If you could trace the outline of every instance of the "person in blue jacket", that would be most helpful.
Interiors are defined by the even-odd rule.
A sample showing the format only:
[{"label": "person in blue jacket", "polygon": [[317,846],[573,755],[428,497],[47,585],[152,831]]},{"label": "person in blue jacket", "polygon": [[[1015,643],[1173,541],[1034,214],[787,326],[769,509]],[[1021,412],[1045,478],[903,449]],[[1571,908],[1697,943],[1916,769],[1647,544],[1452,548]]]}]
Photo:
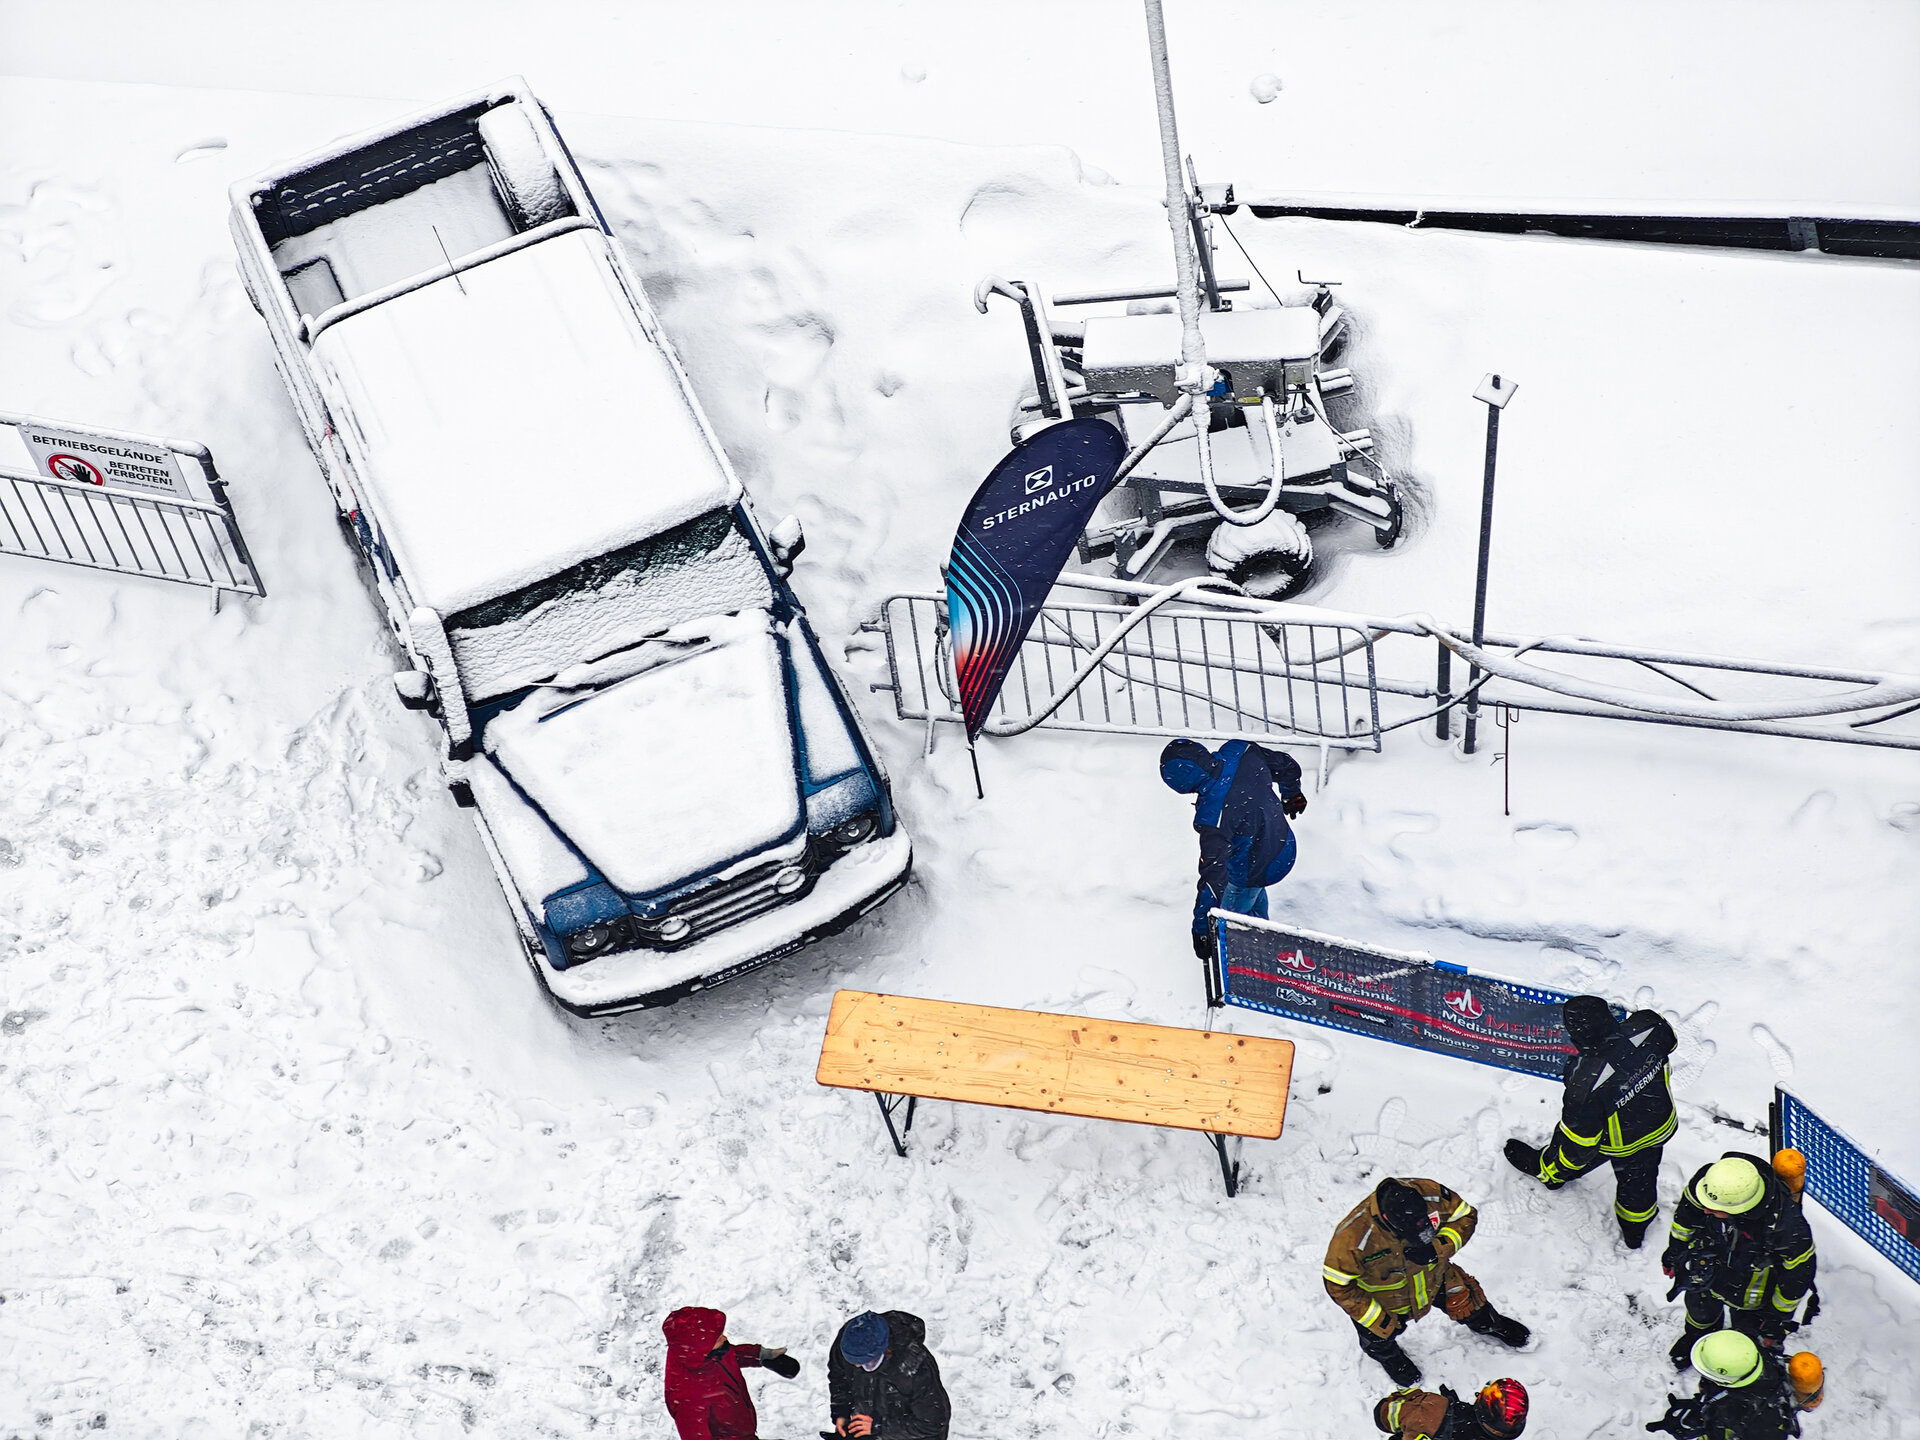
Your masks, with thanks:
[{"label": "person in blue jacket", "polygon": [[1264,918],[1268,917],[1266,888],[1280,882],[1295,865],[1298,844],[1288,821],[1304,812],[1307,802],[1301,788],[1302,769],[1291,756],[1242,740],[1229,741],[1213,752],[1194,739],[1171,740],[1160,756],[1160,775],[1175,792],[1196,796],[1193,826],[1200,840],[1199,873],[1192,924],[1194,954],[1204,960],[1213,954],[1213,928],[1207,913],[1215,907]]}]

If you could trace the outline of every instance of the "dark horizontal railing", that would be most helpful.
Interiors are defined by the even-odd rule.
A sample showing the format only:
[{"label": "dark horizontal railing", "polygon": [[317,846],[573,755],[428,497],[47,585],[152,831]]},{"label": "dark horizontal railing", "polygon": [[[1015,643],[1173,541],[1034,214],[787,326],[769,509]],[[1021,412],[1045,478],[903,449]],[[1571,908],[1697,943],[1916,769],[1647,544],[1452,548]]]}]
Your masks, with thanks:
[{"label": "dark horizontal railing", "polygon": [[1778,251],[1813,251],[1833,256],[1920,261],[1920,221],[1823,217],[1732,217],[1569,213],[1361,207],[1312,202],[1273,201],[1249,203],[1248,207],[1258,219],[1297,217],[1512,235],[1537,234],[1621,242]]}]

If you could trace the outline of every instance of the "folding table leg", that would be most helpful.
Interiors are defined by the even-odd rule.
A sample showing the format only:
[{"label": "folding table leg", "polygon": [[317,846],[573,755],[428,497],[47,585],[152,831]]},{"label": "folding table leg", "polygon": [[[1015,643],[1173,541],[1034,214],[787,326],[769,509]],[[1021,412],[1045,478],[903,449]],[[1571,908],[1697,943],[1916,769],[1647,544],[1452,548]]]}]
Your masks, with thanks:
[{"label": "folding table leg", "polygon": [[1240,1166],[1238,1161],[1229,1161],[1225,1135],[1208,1132],[1208,1139],[1217,1153],[1227,1196],[1231,1198],[1237,1195]]},{"label": "folding table leg", "polygon": [[[893,1095],[874,1091],[876,1101],[881,1112],[897,1155],[904,1158],[907,1152],[902,1135],[910,1132],[918,1097]],[[907,1105],[903,1124],[896,1130],[893,1117],[904,1098]]]}]

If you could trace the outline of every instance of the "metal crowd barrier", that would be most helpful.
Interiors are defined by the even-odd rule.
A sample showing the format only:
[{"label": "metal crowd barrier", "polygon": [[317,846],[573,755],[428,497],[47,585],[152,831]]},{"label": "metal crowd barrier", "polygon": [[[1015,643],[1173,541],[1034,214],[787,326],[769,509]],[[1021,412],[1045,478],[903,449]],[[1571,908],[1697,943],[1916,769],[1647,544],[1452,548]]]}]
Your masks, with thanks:
[{"label": "metal crowd barrier", "polygon": [[[1368,616],[1228,594],[1187,594],[1145,620],[1075,689],[1075,672],[1122,621],[1166,597],[1165,588],[1095,575],[1062,575],[1061,586],[1100,593],[1122,603],[1048,603],[1000,694],[988,734],[1025,723],[1118,733],[1252,739],[1344,749],[1379,749],[1385,733],[1425,723],[1444,739],[1454,734],[1452,714],[1469,696],[1455,681],[1455,661],[1469,658],[1466,636],[1424,616]],[[1488,634],[1479,663],[1506,674],[1483,673],[1477,685],[1480,705],[1503,713],[1532,712],[1920,751],[1920,677],[1890,672],[1792,664],[1633,647],[1575,637]],[[890,596],[871,629],[886,637],[891,689],[900,719],[933,725],[960,722],[942,599],[932,594]],[[1057,698],[1059,711],[1032,723]]]},{"label": "metal crowd barrier", "polygon": [[1818,1114],[1789,1089],[1777,1085],[1770,1113],[1770,1137],[1772,1149],[1792,1146],[1806,1156],[1805,1192],[1869,1243],[1909,1277],[1920,1282],[1920,1199],[1907,1185],[1874,1162],[1868,1151]]},{"label": "metal crowd barrier", "polygon": [[[265,594],[262,581],[234,517],[226,490],[205,447],[141,436],[94,431],[100,436],[165,449],[193,464],[209,499],[166,493],[137,493],[0,466],[0,553],[207,587],[216,609],[221,591],[257,596]],[[0,413],[0,424],[20,428],[40,422]]]},{"label": "metal crowd barrier", "polygon": [[[1026,723],[1064,695],[1060,708],[1039,723],[1046,727],[1096,732],[1312,744],[1327,749],[1379,749],[1381,732],[1371,636],[1358,625],[1261,621],[1251,616],[1173,605],[1146,618],[1077,686],[1072,683],[1079,668],[1135,611],[1122,605],[1050,602],[1041,610],[997,699],[989,726]],[[942,597],[907,593],[884,600],[878,621],[865,627],[885,638],[890,680],[872,688],[892,691],[898,718],[927,724],[929,749],[937,723],[962,723]]]}]

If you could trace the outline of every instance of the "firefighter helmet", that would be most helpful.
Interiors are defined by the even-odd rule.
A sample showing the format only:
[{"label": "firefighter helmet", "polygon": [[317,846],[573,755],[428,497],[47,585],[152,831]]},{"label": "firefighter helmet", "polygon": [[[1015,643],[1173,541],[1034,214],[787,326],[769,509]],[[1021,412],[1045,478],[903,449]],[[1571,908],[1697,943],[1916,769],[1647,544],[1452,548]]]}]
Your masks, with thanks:
[{"label": "firefighter helmet", "polygon": [[1727,1156],[1711,1165],[1693,1187],[1693,1198],[1705,1208],[1730,1214],[1744,1214],[1758,1205],[1765,1192],[1765,1183],[1757,1167],[1749,1160],[1736,1156]]},{"label": "firefighter helmet", "polygon": [[1491,1381],[1479,1391],[1474,1402],[1474,1413],[1484,1432],[1498,1440],[1509,1440],[1520,1435],[1525,1427],[1529,1406],[1528,1392],[1520,1382],[1510,1377]]},{"label": "firefighter helmet", "polygon": [[1763,1371],[1761,1352],[1752,1338],[1736,1330],[1718,1330],[1703,1337],[1692,1347],[1691,1358],[1694,1368],[1706,1379],[1727,1388],[1739,1388],[1751,1384]]}]

